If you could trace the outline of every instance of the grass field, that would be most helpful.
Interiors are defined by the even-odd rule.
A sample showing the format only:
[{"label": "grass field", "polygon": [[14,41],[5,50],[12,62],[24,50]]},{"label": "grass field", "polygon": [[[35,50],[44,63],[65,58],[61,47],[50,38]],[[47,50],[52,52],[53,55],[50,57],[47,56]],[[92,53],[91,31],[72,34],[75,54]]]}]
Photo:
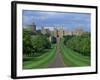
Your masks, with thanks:
[{"label": "grass field", "polygon": [[23,59],[23,69],[32,69],[41,68],[45,68],[49,65],[47,64],[51,64],[50,63],[53,59],[55,57],[56,49],[56,45],[52,45],[52,47],[49,51],[38,57],[23,57],[24,61]]},{"label": "grass field", "polygon": [[60,45],[61,47],[61,51],[63,59],[63,60],[65,64],[66,65],[70,67],[78,67],[82,66],[80,67],[85,66],[90,66],[90,62],[91,64],[90,60],[91,61],[89,56],[85,56],[80,54],[79,53],[72,50],[68,48],[66,48],[68,47],[64,45],[62,41],[61,41]]},{"label": "grass field", "polygon": [[[63,43],[62,39],[60,42],[60,46],[62,58],[65,65],[69,67],[77,67],[90,66],[91,64],[91,60],[89,56],[85,56],[79,53],[72,50],[63,44]],[[47,52],[40,56],[36,57],[23,57],[23,69],[30,69],[43,68],[47,68],[49,64],[53,61],[56,55],[56,45],[52,45],[52,48],[47,51]]]}]

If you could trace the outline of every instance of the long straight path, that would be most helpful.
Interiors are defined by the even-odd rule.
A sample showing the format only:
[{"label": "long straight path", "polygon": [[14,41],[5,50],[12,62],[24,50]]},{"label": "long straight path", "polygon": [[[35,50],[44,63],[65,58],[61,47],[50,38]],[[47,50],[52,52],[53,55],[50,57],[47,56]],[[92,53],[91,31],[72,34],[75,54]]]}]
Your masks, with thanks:
[{"label": "long straight path", "polygon": [[57,45],[56,54],[54,59],[48,67],[48,68],[52,68],[65,67],[65,65],[64,65],[62,57],[60,51],[60,43],[59,45],[60,41],[60,38],[57,38]]}]

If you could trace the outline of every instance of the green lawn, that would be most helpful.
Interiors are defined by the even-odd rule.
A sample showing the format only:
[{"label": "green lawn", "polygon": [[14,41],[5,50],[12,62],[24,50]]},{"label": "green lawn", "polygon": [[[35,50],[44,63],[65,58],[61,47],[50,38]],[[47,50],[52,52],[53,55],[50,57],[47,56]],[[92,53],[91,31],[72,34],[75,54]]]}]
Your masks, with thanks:
[{"label": "green lawn", "polygon": [[91,64],[90,60],[91,62],[90,57],[89,56],[85,56],[80,54],[79,53],[72,50],[68,48],[66,48],[68,47],[64,45],[62,41],[61,41],[60,45],[61,47],[61,51],[63,59],[64,62],[66,66],[73,67],[86,66],[90,66],[90,62]]},{"label": "green lawn", "polygon": [[23,65],[23,69],[33,69],[40,68],[44,68],[48,66],[49,63],[50,65],[50,63],[53,59],[55,57],[56,49],[56,45],[52,45],[52,47],[49,51],[38,57],[24,57]]}]

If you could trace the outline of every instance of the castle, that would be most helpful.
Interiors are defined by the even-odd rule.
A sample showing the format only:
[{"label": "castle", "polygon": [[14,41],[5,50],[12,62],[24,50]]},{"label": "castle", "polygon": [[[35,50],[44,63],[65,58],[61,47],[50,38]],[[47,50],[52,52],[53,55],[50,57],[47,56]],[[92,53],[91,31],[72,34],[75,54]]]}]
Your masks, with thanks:
[{"label": "castle", "polygon": [[45,27],[47,28],[43,27],[42,26],[41,33],[43,34],[47,34],[47,33],[51,34],[51,36],[62,38],[63,36],[70,35],[77,35],[78,36],[83,34],[83,29],[81,28],[76,28],[76,29],[72,31],[64,30],[65,29],[61,26],[62,27],[53,27],[55,28],[51,31],[49,28]]},{"label": "castle", "polygon": [[[82,28],[78,27],[76,28],[72,31],[65,30],[63,26],[59,27],[41,27],[40,32],[45,35],[46,34],[50,34],[50,36],[53,36],[57,38],[57,37],[62,38],[63,36],[70,35],[78,35],[76,36],[82,35],[84,31],[83,30]],[[36,29],[36,25],[34,24],[32,25],[28,25],[30,26],[29,29],[30,29],[34,32],[38,31]],[[52,29],[52,30],[49,29],[53,28]]]}]

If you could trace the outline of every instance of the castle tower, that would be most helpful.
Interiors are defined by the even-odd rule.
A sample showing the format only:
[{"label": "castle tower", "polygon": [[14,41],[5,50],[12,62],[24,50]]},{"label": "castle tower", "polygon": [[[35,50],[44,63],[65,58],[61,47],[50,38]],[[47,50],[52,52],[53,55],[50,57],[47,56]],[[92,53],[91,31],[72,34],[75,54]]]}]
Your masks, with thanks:
[{"label": "castle tower", "polygon": [[29,26],[28,29],[29,31],[36,32],[36,26],[34,22],[30,25],[27,26]]},{"label": "castle tower", "polygon": [[64,30],[62,25],[59,30],[59,36],[61,39],[64,35]]},{"label": "castle tower", "polygon": [[56,27],[54,27],[54,37],[57,37],[57,31],[58,31]]},{"label": "castle tower", "polygon": [[35,32],[36,30],[36,26],[34,22],[33,21],[32,27],[32,31]]},{"label": "castle tower", "polygon": [[44,27],[41,28],[41,33],[44,34],[46,34],[46,29],[45,31]]}]

